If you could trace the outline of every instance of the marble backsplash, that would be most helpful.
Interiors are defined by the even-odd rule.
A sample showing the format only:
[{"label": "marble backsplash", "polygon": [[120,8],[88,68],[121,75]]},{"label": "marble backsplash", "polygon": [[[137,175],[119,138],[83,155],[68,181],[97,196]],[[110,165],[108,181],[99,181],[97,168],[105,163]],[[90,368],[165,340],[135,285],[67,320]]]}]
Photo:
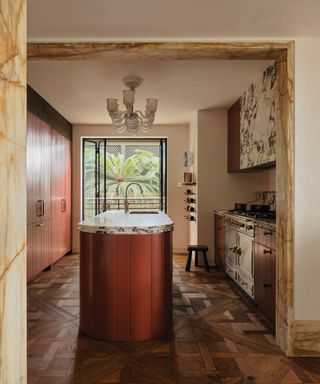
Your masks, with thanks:
[{"label": "marble backsplash", "polygon": [[267,68],[259,80],[255,83],[250,85],[246,92],[240,97],[240,169],[250,168],[267,164],[276,160],[276,128],[279,105],[278,96],[278,83],[277,66],[275,62]]},{"label": "marble backsplash", "polygon": [[271,205],[272,209],[270,210],[275,210],[276,206],[275,207],[276,201],[276,191],[259,191],[255,193],[256,197],[256,201],[257,203]]}]

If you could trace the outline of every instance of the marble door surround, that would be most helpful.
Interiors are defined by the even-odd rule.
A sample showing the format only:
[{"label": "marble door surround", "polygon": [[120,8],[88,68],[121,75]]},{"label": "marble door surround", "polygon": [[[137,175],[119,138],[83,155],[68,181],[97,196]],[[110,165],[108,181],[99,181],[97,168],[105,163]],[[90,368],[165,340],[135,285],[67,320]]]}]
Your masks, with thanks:
[{"label": "marble door surround", "polygon": [[[278,67],[280,85],[280,123],[277,129],[277,167],[276,171],[277,189],[277,293],[276,338],[283,351],[289,356],[320,355],[320,321],[294,321],[293,295],[294,219],[293,194],[293,181],[294,173],[293,162],[294,140],[294,42],[283,42],[173,43],[28,43],[27,54],[29,60],[53,59],[58,60],[87,60],[95,58],[118,59],[128,58],[140,60],[146,59],[159,60],[227,60],[240,59],[244,60],[275,59]],[[25,353],[25,329],[22,325],[25,321],[25,295],[26,269],[24,244],[25,238],[25,227],[22,223],[23,232],[19,230],[19,239],[13,237],[10,244],[17,243],[17,248],[8,259],[1,257],[0,292],[1,301],[0,318],[8,321],[3,321],[0,330],[0,344],[3,356],[12,356],[12,343],[6,343],[3,326],[7,334],[14,333],[21,328],[19,345],[21,353]],[[5,59],[1,65],[1,70],[8,74],[8,79],[0,79],[6,85],[1,90],[1,99],[10,104],[11,115],[0,117],[6,119],[3,126],[9,131],[0,136],[0,145],[12,146],[12,150],[23,157],[25,148],[25,70],[26,64],[24,54],[25,34],[15,29],[8,40],[6,47],[8,58],[14,51],[19,59],[11,65],[20,65],[19,72],[11,72],[21,74],[21,84],[17,81],[10,81],[10,66]],[[8,12],[3,18],[14,17],[9,25],[19,25],[21,29],[25,28],[24,1],[15,0],[9,4],[18,12]],[[23,201],[26,194],[24,174],[19,174],[20,186],[14,189],[19,192],[20,199],[15,199],[15,211],[19,211],[19,220],[25,222],[25,209],[17,207],[17,201]],[[6,288],[13,284],[22,288],[10,293],[10,299],[19,306],[15,319],[9,319],[11,307],[6,301]],[[1,216],[8,224],[14,212],[1,205]],[[13,115],[24,123],[19,125],[19,134],[14,135],[14,120]],[[22,372],[20,382],[24,382],[24,360],[22,356],[21,370],[16,368],[16,372]],[[20,104],[16,103],[12,92],[19,94]],[[9,362],[3,361],[13,373],[15,368]],[[10,183],[10,180],[3,180],[4,175],[0,172],[2,184]],[[8,150],[0,151],[1,159],[6,156]],[[15,281],[10,283],[10,273],[14,273]],[[4,245],[0,242],[0,253],[4,253]],[[7,196],[1,196],[6,199],[12,191],[7,187]],[[9,135],[19,138],[17,144]],[[20,320],[20,327],[16,327],[14,321]],[[6,236],[17,236],[17,231],[11,234]],[[8,162],[7,169],[13,164]],[[20,173],[16,168],[13,172]]]},{"label": "marble door surround", "polygon": [[26,5],[25,0],[0,0],[0,162],[0,383],[6,384],[13,383],[26,383],[26,248],[26,96]]},{"label": "marble door surround", "polygon": [[277,282],[276,338],[279,345],[288,356],[301,356],[320,355],[320,338],[319,331],[320,321],[294,321],[293,294],[293,283],[294,233],[293,229],[294,219],[293,192],[294,162],[294,141],[294,43],[290,41],[284,42],[243,42],[195,43],[55,43],[29,43],[27,49],[28,60],[52,59],[57,60],[88,60],[96,58],[115,59],[131,59],[142,60],[146,59],[159,60],[229,60],[238,59],[245,60],[272,59],[276,61],[279,75],[280,98],[279,119],[280,123],[277,127],[277,149],[276,153],[277,163],[276,173],[277,189],[277,262],[276,270]]}]

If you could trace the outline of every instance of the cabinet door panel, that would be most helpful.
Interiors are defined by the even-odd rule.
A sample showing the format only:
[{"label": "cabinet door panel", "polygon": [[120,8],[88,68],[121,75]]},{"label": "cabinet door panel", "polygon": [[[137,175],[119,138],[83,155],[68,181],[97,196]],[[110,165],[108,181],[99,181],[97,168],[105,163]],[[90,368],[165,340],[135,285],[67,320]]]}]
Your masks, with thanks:
[{"label": "cabinet door panel", "polygon": [[27,224],[33,223],[35,220],[35,171],[34,164],[35,162],[34,157],[36,149],[35,146],[35,124],[33,115],[28,111],[27,118],[27,140],[26,155],[27,177]]},{"label": "cabinet door panel", "polygon": [[49,125],[43,122],[42,125],[42,158],[41,162],[42,170],[41,168],[42,176],[42,195],[43,213],[42,220],[47,220],[51,218],[51,152],[51,129]]},{"label": "cabinet door panel", "polygon": [[276,232],[262,227],[256,227],[255,232],[256,230],[255,238],[256,236],[256,241],[260,244],[266,246],[264,247],[270,248],[274,250],[277,248],[275,248],[276,236]]},{"label": "cabinet door panel", "polygon": [[60,158],[61,154],[60,147],[60,135],[54,130],[52,130],[52,136],[51,143],[52,141],[51,152],[51,194],[52,216],[52,262],[57,261],[61,256],[60,242],[61,232],[61,180],[60,176],[61,172],[60,167],[61,162]]},{"label": "cabinet door panel", "polygon": [[275,251],[269,248],[267,248],[259,244],[255,243],[254,254],[254,291],[255,293],[254,298],[258,306],[259,311],[261,311],[269,320],[273,325],[275,321],[275,283],[276,285],[275,276]]},{"label": "cabinet door panel", "polygon": [[28,224],[27,227],[27,280],[28,282],[32,280],[36,275],[35,268],[35,256],[36,258],[35,251],[35,225],[33,224]]},{"label": "cabinet door panel", "polygon": [[58,133],[52,130],[52,148],[51,152],[52,156],[52,167],[51,171],[52,195],[52,259],[54,263],[71,249],[71,142]]},{"label": "cabinet door panel", "polygon": [[43,157],[42,150],[43,152],[42,144],[43,140],[42,133],[42,124],[40,119],[34,116],[34,125],[35,133],[34,148],[33,161],[34,161],[33,165],[34,169],[35,185],[35,200],[34,204],[35,208],[35,222],[39,222],[43,221],[42,210],[43,191],[42,170],[42,155]]},{"label": "cabinet door panel", "polygon": [[34,248],[35,250],[34,255],[35,275],[39,274],[42,270],[42,262],[43,242],[43,228],[44,224],[45,223],[41,222],[35,224],[35,241]]},{"label": "cabinet door panel", "polygon": [[43,243],[42,245],[41,266],[41,270],[45,269],[46,268],[52,264],[52,243],[51,239],[52,235],[52,225],[51,220],[46,220],[48,221],[43,222],[42,231],[42,239]]},{"label": "cabinet door panel", "polygon": [[63,167],[63,175],[62,182],[63,180],[62,195],[63,200],[62,225],[63,230],[62,234],[63,254],[67,253],[71,248],[71,142],[67,139],[63,137],[63,160],[64,158]]}]

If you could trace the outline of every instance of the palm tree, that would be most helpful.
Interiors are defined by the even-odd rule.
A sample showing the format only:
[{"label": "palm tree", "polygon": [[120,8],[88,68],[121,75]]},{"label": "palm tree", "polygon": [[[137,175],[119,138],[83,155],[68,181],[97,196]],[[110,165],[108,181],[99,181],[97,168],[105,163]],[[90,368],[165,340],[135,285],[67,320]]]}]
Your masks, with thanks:
[{"label": "palm tree", "polygon": [[[85,201],[84,212],[84,217],[92,217],[95,213],[95,205],[99,195],[103,199],[105,189],[107,199],[118,199],[124,198],[126,186],[132,182],[136,182],[141,185],[143,192],[143,197],[160,198],[160,175],[159,177],[160,161],[159,156],[155,156],[151,151],[137,150],[132,156],[125,158],[124,154],[118,153],[115,155],[110,153],[106,154],[106,158],[104,160],[104,154],[100,152],[100,169],[97,169],[95,147],[89,144],[85,149],[84,160],[85,158],[84,169],[84,197]],[[133,198],[141,195],[140,189],[134,185],[128,191],[128,196]],[[100,191],[96,191],[96,176],[100,177]],[[106,182],[104,186],[104,174],[106,171]],[[96,192],[100,193],[96,197]],[[122,206],[118,204],[118,209]],[[144,208],[143,203],[140,208]],[[103,168],[106,163],[106,169]]]},{"label": "palm tree", "polygon": [[[106,187],[108,197],[124,197],[126,186],[132,182],[136,182],[140,184],[142,188],[144,197],[159,197],[159,157],[148,151],[139,150],[134,154],[126,159],[123,154],[119,153],[117,155],[107,154],[106,161],[106,172],[107,176]],[[135,185],[133,185],[128,192],[133,197],[140,196],[140,189]]]}]

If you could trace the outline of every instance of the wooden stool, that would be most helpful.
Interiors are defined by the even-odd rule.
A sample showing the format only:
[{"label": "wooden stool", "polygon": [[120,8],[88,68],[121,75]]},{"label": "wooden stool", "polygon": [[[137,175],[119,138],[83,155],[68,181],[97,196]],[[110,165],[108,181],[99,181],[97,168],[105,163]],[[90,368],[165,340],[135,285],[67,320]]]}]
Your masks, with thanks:
[{"label": "wooden stool", "polygon": [[195,251],[195,266],[198,266],[198,251],[202,251],[204,260],[205,266],[206,271],[209,272],[210,270],[210,268],[207,259],[206,253],[208,250],[208,246],[204,245],[189,245],[188,248],[188,256],[186,266],[186,271],[189,272],[190,272],[190,268],[192,257],[192,252]]}]

